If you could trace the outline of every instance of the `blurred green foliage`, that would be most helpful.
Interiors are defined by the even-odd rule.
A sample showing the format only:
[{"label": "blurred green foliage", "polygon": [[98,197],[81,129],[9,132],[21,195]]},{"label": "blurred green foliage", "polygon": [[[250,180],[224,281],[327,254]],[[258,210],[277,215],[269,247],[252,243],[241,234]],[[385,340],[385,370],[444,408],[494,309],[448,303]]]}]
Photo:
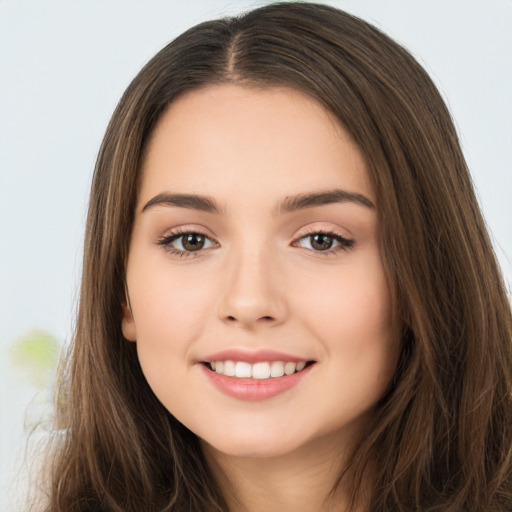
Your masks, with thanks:
[{"label": "blurred green foliage", "polygon": [[56,338],[49,333],[39,329],[33,329],[15,340],[10,349],[10,354],[13,365],[24,373],[33,385],[39,389],[46,389],[48,386],[52,377],[58,355],[60,351],[60,345]]}]

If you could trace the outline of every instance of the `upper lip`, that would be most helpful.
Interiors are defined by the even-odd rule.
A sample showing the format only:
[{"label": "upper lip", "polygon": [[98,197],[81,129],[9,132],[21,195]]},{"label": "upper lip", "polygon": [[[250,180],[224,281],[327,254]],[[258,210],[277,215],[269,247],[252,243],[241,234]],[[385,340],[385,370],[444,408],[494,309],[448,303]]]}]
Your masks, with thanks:
[{"label": "upper lip", "polygon": [[201,362],[225,361],[228,360],[241,361],[253,364],[260,362],[270,362],[274,361],[293,362],[307,362],[312,360],[310,359],[301,357],[269,349],[263,349],[251,350],[239,348],[233,348],[220,351],[207,356]]}]

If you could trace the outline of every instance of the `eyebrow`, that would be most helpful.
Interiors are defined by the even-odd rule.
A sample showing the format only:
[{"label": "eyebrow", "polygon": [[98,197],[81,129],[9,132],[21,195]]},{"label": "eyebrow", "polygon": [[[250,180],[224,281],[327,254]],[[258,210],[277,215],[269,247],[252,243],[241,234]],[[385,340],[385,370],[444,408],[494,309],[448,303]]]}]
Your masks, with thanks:
[{"label": "eyebrow", "polygon": [[[274,208],[273,215],[280,215],[293,212],[298,210],[335,203],[344,203],[351,202],[372,209],[376,208],[371,200],[361,194],[338,189],[300,194],[293,196],[288,196]],[[149,200],[140,211],[143,212],[155,206],[160,205],[172,206],[202,211],[210,213],[219,214],[223,213],[226,209],[222,207],[211,197],[193,194],[161,193]]]},{"label": "eyebrow", "polygon": [[301,194],[285,198],[284,201],[277,206],[273,212],[277,215],[296,211],[302,209],[335,203],[342,203],[351,202],[372,209],[376,208],[371,200],[359,193],[354,193],[339,189]]},{"label": "eyebrow", "polygon": [[197,210],[218,214],[222,213],[223,209],[218,206],[214,199],[204,196],[192,194],[184,194],[162,193],[149,200],[144,206],[141,211],[143,212],[152,207],[158,205],[165,205]]}]

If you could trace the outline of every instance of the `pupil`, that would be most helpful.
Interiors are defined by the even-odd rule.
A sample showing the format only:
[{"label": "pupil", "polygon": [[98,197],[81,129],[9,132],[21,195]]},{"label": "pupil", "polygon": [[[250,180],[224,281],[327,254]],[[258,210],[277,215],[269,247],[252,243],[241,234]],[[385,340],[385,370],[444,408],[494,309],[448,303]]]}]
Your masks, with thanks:
[{"label": "pupil", "polygon": [[183,244],[184,248],[189,251],[196,251],[200,249],[204,246],[204,240],[205,242],[204,236],[197,234],[189,234],[184,237]]},{"label": "pupil", "polygon": [[312,236],[312,242],[311,244],[314,249],[321,250],[326,250],[332,247],[333,243],[333,239],[331,236],[323,234],[316,234]]}]

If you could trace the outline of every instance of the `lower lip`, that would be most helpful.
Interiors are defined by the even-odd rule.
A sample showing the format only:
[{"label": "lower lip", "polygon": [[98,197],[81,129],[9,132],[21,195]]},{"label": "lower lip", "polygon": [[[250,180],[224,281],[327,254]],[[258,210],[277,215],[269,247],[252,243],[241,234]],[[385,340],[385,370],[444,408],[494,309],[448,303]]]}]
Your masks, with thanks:
[{"label": "lower lip", "polygon": [[299,372],[281,377],[274,377],[260,380],[256,379],[229,377],[215,372],[209,369],[203,364],[201,364],[203,371],[212,384],[225,394],[240,400],[251,401],[259,401],[269,399],[284,393],[297,385],[309,372],[314,365],[310,365]]}]

